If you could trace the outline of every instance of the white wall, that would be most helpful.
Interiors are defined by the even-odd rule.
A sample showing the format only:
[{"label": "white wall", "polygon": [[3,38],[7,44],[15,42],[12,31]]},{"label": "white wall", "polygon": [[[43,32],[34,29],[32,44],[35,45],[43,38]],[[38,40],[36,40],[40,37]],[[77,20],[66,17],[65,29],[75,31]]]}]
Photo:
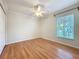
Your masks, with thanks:
[{"label": "white wall", "polygon": [[[7,20],[6,21],[6,16],[1,8],[0,6],[0,55],[1,53],[2,52],[5,45],[6,37],[6,33],[5,31],[6,27],[5,29],[5,24]],[[5,12],[7,11],[7,6],[5,1],[4,0],[0,0],[0,4],[1,3],[3,7]]]},{"label": "white wall", "polygon": [[8,15],[7,19],[8,17],[7,22],[7,32],[8,36],[7,34],[7,40],[6,44],[14,43],[17,42],[31,39],[35,38],[39,38],[39,29],[40,31],[39,24],[39,20],[34,17],[23,14],[16,12],[12,12],[12,11],[8,13]]},{"label": "white wall", "polygon": [[[75,19],[75,25],[77,26],[75,28],[76,30],[75,30],[76,33],[75,33],[76,36],[75,36],[75,39],[74,40],[66,40],[66,39],[61,39],[56,37],[56,17],[55,16],[52,16],[49,18],[42,21],[42,24],[43,26],[42,26],[42,36],[44,38],[53,41],[61,43],[66,45],[68,45],[76,48],[79,48],[79,11],[77,11],[77,12],[75,11],[77,15],[76,15],[76,17],[75,17],[76,19]],[[78,14],[77,13],[78,13]]]},{"label": "white wall", "polygon": [[0,8],[0,55],[5,45],[5,15],[1,7]]}]

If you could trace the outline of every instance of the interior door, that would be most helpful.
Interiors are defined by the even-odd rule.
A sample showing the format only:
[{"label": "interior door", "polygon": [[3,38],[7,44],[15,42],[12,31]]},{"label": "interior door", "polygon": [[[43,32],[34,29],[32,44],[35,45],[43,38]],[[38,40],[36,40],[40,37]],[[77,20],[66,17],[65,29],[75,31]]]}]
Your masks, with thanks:
[{"label": "interior door", "polygon": [[5,45],[5,15],[2,8],[0,6],[0,55]]}]

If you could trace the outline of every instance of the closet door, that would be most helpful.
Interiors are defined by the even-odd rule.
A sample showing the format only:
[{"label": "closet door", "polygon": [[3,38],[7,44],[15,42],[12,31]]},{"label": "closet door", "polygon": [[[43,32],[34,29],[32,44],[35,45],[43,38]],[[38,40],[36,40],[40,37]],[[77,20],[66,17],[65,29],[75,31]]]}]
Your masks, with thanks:
[{"label": "closet door", "polygon": [[0,55],[5,45],[5,15],[2,8],[0,6]]}]

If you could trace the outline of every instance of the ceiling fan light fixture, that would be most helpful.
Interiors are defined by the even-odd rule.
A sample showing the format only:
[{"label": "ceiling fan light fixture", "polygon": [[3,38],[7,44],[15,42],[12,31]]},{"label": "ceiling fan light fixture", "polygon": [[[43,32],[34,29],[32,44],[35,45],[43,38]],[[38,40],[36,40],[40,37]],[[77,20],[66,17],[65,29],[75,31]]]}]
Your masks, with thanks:
[{"label": "ceiling fan light fixture", "polygon": [[43,8],[42,9],[41,5],[37,4],[39,5],[35,5],[33,9],[35,15],[39,17],[42,17],[44,13]]},{"label": "ceiling fan light fixture", "polygon": [[38,16],[43,16],[43,13],[41,12],[36,12],[35,15]]}]

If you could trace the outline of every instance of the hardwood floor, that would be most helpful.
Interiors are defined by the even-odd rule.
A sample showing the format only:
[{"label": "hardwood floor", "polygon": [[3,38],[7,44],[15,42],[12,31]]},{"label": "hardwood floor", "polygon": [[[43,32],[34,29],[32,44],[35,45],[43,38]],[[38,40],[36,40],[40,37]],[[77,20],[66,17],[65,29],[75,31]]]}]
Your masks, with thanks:
[{"label": "hardwood floor", "polygon": [[50,41],[42,39],[33,39],[35,40],[31,40],[17,43],[6,46],[2,54],[0,59],[79,59],[79,50],[73,49],[69,47],[64,46],[60,44]]}]

